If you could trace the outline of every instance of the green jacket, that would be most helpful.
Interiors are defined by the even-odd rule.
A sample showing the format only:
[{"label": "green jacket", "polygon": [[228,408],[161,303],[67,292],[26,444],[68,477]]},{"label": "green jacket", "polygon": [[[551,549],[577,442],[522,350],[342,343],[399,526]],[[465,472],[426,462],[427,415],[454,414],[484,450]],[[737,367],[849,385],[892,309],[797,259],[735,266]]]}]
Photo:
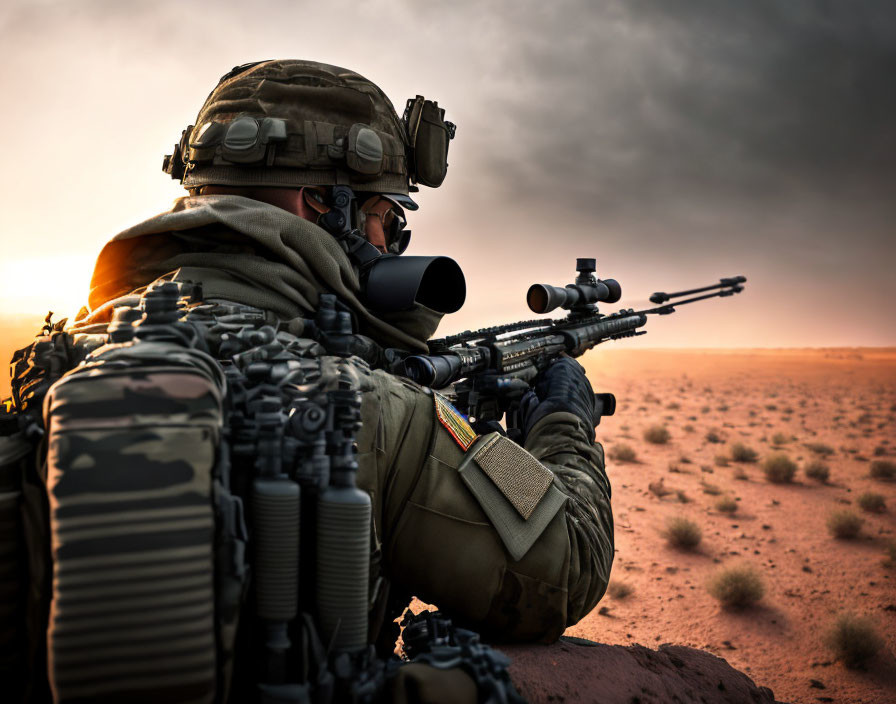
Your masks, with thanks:
[{"label": "green jacket", "polygon": [[610,487],[605,472],[602,446],[591,442],[583,422],[573,414],[560,413],[547,416],[534,427],[526,439],[525,450],[554,473],[553,483],[568,499],[521,559],[514,560],[480,503],[456,471],[476,446],[466,452],[437,416],[433,392],[381,371],[368,373],[363,388],[358,484],[373,497],[376,536],[381,544],[384,573],[401,589],[437,606],[459,622],[502,640],[556,640],[567,626],[575,624],[593,608],[606,590],[613,557],[613,525],[610,504]]},{"label": "green jacket", "polygon": [[[592,609],[606,589],[613,557],[613,523],[602,446],[591,442],[581,419],[563,412],[545,417],[529,432],[524,453],[501,460],[492,470],[509,478],[499,490],[508,497],[506,506],[496,506],[512,518],[501,537],[483,507],[483,496],[476,497],[457,471],[470,452],[438,416],[434,394],[429,390],[380,370],[370,370],[358,360],[363,395],[358,484],[372,495],[377,547],[377,574],[392,582],[397,591],[434,603],[457,621],[503,639],[553,641]],[[440,316],[422,307],[386,318],[373,315],[361,303],[356,272],[334,239],[316,225],[273,206],[236,196],[202,196],[180,199],[173,209],[117,235],[102,251],[94,273],[90,301],[94,311],[79,324],[102,323],[110,311],[101,304],[167,274],[177,280],[201,281],[205,298],[219,298],[264,308],[282,320],[313,313],[319,293],[334,292],[354,311],[362,332],[383,345],[425,350],[425,340],[434,332]],[[552,497],[567,497],[561,509],[528,541],[533,543],[518,560],[507,547],[515,532],[532,533],[530,520],[513,515],[512,501],[520,485],[539,481],[539,467],[530,464],[532,456],[551,471]],[[492,508],[502,500],[492,489]]]}]

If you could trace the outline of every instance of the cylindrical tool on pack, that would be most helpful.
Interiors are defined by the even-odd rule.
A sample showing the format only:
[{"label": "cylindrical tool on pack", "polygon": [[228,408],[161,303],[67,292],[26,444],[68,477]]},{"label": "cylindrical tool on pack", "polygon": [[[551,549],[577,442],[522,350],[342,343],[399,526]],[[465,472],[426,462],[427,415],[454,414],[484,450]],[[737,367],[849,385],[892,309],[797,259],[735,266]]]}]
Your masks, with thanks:
[{"label": "cylindrical tool on pack", "polygon": [[289,623],[298,613],[299,590],[300,486],[282,473],[283,436],[286,419],[279,396],[271,392],[250,403],[257,430],[255,469],[258,475],[253,481],[252,496],[255,554],[255,584],[257,615],[264,623],[266,656],[264,681],[261,685],[263,698],[286,702],[298,701],[299,693],[287,683],[287,654],[291,646],[288,634]]},{"label": "cylindrical tool on pack", "polygon": [[317,606],[322,639],[332,652],[358,652],[366,647],[368,621],[371,502],[370,495],[355,486],[357,466],[354,443],[357,430],[360,424],[360,393],[350,388],[342,388],[328,393],[333,422],[327,433],[331,467],[330,485],[319,496],[317,527]]},{"label": "cylindrical tool on pack", "polygon": [[254,479],[252,499],[255,533],[255,585],[258,616],[265,622],[265,645],[268,651],[265,691],[271,690],[270,685],[286,685],[286,654],[291,644],[287,633],[289,622],[297,615],[298,607],[300,489],[298,484],[286,478],[272,478],[262,477]]}]

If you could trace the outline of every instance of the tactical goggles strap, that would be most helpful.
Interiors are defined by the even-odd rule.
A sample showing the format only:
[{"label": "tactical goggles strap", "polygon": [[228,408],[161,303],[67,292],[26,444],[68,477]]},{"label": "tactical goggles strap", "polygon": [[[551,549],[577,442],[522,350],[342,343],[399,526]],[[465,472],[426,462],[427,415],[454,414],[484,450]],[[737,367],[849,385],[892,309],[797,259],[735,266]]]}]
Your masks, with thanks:
[{"label": "tactical goggles strap", "polygon": [[353,210],[356,206],[356,197],[354,192],[349,186],[335,186],[331,188],[329,198],[330,206],[326,212],[322,214],[318,220],[318,224],[332,234],[352,261],[362,272],[368,269],[382,254],[379,248],[370,242],[360,230],[353,228]]}]

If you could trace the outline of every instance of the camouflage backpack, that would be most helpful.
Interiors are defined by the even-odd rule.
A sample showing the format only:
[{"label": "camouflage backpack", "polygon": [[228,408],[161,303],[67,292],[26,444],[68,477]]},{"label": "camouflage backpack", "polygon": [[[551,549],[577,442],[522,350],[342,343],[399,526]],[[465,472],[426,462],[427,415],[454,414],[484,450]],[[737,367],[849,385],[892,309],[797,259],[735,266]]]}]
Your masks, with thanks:
[{"label": "camouflage backpack", "polygon": [[[360,393],[368,366],[355,355],[364,340],[353,335],[350,316],[333,296],[323,295],[316,317],[288,330],[263,310],[220,301],[203,301],[199,287],[163,281],[117,301],[112,324],[68,329],[47,324],[43,335],[13,358],[13,395],[0,419],[0,518],[3,525],[0,564],[9,598],[0,601],[0,677],[15,686],[14,699],[33,701],[119,701],[226,702],[422,701],[427,687],[443,698],[470,696],[481,701],[520,701],[506,673],[507,659],[437,614],[405,618],[406,656],[413,656],[415,668],[368,645],[371,572],[371,498],[355,486],[355,438],[360,422]],[[463,679],[444,676],[463,671]]]}]

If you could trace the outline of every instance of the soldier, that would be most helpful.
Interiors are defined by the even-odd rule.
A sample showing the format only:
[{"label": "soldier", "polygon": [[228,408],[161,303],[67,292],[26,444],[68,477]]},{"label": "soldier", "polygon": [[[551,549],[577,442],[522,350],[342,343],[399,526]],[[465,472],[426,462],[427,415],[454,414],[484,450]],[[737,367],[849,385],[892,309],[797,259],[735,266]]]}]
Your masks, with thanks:
[{"label": "soldier", "polygon": [[[522,447],[494,432],[482,438],[444,397],[387,371],[387,349],[423,352],[443,313],[456,311],[463,299],[463,278],[450,260],[398,257],[406,248],[405,211],[418,209],[409,194],[418,184],[437,188],[446,174],[448,144],[455,131],[436,104],[417,96],[400,119],[382,90],[355,72],[313,61],[263,61],[235,68],[220,80],[164,168],[190,192],[168,211],[119,234],[103,248],[95,268],[88,302],[72,329],[89,332],[110,322],[117,304],[161,279],[201,287],[202,300],[252,306],[281,328],[302,337],[302,321],[316,314],[323,294],[334,294],[352,322],[356,349],[367,363],[352,358],[362,394],[357,483],[372,498],[371,641],[412,595],[435,604],[452,619],[495,640],[552,642],[593,608],[606,590],[613,556],[613,526],[603,452],[594,435],[593,392],[581,366],[563,358],[539,378],[524,405]],[[474,463],[481,481],[467,481],[458,470]]]}]

